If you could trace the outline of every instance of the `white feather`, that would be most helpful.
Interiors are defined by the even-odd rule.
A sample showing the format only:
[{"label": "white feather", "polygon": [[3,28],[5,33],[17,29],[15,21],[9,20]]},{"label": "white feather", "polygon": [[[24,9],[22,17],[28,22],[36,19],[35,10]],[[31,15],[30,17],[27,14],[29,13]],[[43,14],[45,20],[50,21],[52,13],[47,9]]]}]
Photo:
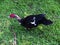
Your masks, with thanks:
[{"label": "white feather", "polygon": [[35,25],[36,27],[36,22],[35,24],[36,20],[35,22],[35,17],[33,17],[34,22],[33,20],[33,22],[30,22],[30,23]]}]

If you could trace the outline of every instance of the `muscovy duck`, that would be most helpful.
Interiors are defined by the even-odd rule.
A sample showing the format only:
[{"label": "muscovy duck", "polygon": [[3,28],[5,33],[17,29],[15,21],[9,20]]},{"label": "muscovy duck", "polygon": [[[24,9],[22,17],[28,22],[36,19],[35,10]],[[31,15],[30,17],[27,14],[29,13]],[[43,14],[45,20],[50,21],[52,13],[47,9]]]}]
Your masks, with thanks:
[{"label": "muscovy duck", "polygon": [[20,24],[28,29],[30,29],[34,27],[36,27],[40,24],[47,25],[49,25],[53,23],[52,21],[47,19],[45,16],[45,14],[32,15],[28,16],[24,18],[20,18],[18,15],[14,14],[10,14],[10,16],[8,17],[12,18],[16,18]]}]

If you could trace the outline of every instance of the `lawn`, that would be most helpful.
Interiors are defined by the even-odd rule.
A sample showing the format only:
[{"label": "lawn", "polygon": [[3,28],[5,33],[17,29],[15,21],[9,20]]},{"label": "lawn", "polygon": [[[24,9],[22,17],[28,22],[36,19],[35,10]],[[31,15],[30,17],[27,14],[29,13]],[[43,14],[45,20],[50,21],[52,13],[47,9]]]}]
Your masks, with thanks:
[{"label": "lawn", "polygon": [[[58,0],[0,0],[0,45],[15,45],[14,43],[16,42],[16,45],[56,45],[60,45],[60,1]],[[23,18],[29,15],[34,14],[42,14],[40,13],[47,14],[45,16],[49,19],[53,21],[53,24],[48,26],[46,26],[42,25],[42,24],[35,28],[31,29],[31,31],[26,30],[23,26],[19,25],[18,21],[15,19],[11,19],[7,17],[12,13],[14,13],[18,15],[22,18]],[[17,38],[16,39],[16,40],[13,39]]]}]

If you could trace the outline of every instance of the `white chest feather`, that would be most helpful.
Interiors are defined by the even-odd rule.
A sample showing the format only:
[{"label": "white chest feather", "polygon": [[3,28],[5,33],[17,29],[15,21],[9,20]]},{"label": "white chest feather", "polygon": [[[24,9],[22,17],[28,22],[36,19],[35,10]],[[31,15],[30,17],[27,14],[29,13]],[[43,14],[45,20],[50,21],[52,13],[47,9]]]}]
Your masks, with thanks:
[{"label": "white chest feather", "polygon": [[33,22],[29,22],[32,24],[35,26],[36,26],[36,22],[35,24],[36,20],[35,22],[35,17],[33,17]]}]

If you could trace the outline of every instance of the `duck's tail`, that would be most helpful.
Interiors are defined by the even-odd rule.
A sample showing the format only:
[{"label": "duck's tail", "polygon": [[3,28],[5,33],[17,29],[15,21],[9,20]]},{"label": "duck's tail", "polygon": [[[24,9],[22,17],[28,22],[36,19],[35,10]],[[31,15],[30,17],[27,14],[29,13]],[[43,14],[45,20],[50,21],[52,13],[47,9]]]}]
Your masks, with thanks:
[{"label": "duck's tail", "polygon": [[44,20],[43,23],[45,25],[49,25],[53,23],[51,20]]}]

